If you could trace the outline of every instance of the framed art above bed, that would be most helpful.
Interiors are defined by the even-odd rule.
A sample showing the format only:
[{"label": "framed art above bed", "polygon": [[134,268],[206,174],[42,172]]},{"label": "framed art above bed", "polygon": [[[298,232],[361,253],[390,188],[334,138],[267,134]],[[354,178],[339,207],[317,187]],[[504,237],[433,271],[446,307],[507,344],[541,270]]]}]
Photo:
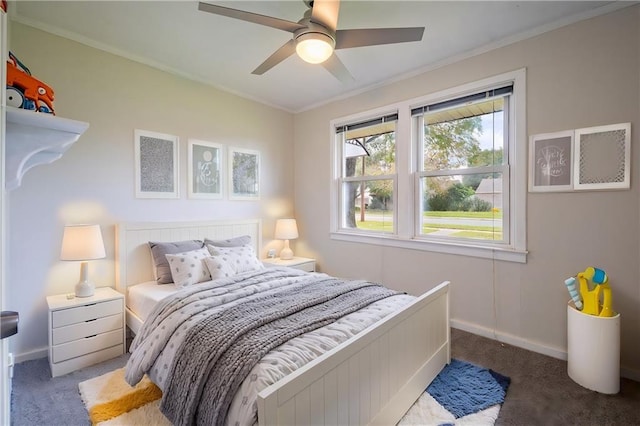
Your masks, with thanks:
[{"label": "framed art above bed", "polygon": [[260,200],[260,152],[254,150],[231,147],[229,149],[229,200]]},{"label": "framed art above bed", "polygon": [[135,192],[136,198],[179,198],[178,147],[179,138],[177,136],[143,130],[135,129],[134,134],[135,156]]},{"label": "framed art above bed", "polygon": [[211,142],[192,139],[188,139],[188,194],[189,198],[221,199],[223,197],[224,177],[223,145]]}]

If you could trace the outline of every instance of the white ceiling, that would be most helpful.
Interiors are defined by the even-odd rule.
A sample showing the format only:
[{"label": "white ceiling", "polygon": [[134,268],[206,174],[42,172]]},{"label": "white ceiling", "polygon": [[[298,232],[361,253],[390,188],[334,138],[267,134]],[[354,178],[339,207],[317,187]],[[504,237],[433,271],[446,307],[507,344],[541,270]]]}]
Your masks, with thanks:
[{"label": "white ceiling", "polygon": [[[422,42],[417,42],[339,50],[337,54],[355,78],[352,83],[342,84],[321,66],[308,64],[294,55],[261,76],[251,75],[252,71],[272,53],[291,38],[291,34],[276,29],[199,11],[197,1],[18,1],[9,4],[10,19],[29,25],[252,99],[293,112],[297,112],[373,87],[383,82],[409,76],[452,61],[529,37],[571,23],[630,5],[635,2],[587,1],[386,1],[342,0],[337,29],[419,26],[426,27]],[[302,0],[276,1],[209,1],[216,4],[297,22],[307,8]]]}]

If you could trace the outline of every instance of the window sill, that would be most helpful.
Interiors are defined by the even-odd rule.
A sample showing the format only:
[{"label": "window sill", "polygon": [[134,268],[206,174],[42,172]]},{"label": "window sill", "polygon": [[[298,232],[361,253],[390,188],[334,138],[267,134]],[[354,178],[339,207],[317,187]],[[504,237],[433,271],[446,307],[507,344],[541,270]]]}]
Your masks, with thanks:
[{"label": "window sill", "polygon": [[403,239],[396,236],[384,235],[377,235],[358,233],[341,232],[331,232],[331,239],[335,240],[402,248],[457,255],[499,260],[520,263],[526,263],[528,251],[496,247],[477,246],[446,242],[436,242],[413,239]]}]

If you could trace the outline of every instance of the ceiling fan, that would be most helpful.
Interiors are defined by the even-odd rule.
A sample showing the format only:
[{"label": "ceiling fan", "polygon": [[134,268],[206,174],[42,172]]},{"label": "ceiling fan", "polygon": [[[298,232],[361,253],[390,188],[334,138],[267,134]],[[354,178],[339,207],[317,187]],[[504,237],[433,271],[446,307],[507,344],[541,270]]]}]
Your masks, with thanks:
[{"label": "ceiling fan", "polygon": [[250,22],[278,29],[292,33],[293,38],[277,50],[251,73],[261,75],[295,53],[309,63],[320,64],[342,82],[348,82],[354,79],[344,65],[336,55],[334,50],[358,47],[418,41],[422,39],[424,27],[357,29],[337,30],[337,25],[340,4],[340,0],[302,0],[309,8],[297,23],[290,21],[203,2],[199,2],[199,10]]}]

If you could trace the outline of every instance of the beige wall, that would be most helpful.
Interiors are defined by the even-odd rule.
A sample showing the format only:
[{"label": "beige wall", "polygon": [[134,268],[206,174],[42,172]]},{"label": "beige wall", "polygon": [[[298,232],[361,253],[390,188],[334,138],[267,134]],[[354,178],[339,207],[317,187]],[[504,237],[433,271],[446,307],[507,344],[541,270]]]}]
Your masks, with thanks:
[{"label": "beige wall", "polygon": [[[615,309],[622,313],[622,364],[625,374],[640,378],[640,321],[639,230],[640,86],[640,7],[636,6],[575,24],[389,85],[295,115],[295,209],[303,241],[298,242],[298,254],[316,256],[321,270],[338,276],[365,277],[414,294],[422,293],[443,280],[452,280],[452,317],[459,326],[558,357],[566,356],[566,302],[569,297],[563,281],[592,264],[606,269],[613,288]],[[620,191],[527,194],[527,213],[528,263],[522,264],[330,240],[329,232],[330,144],[329,120],[431,93],[520,68],[527,69],[527,135],[624,122],[632,122],[632,190]],[[527,140],[517,141],[526,146]]]},{"label": "beige wall", "polygon": [[[102,227],[107,253],[107,259],[90,262],[90,274],[99,286],[114,286],[114,223],[126,221],[170,221],[245,218],[263,218],[264,250],[271,244],[275,219],[293,214],[292,158],[293,134],[293,116],[289,113],[257,103],[55,36],[12,22],[10,48],[30,69],[34,75],[54,88],[56,96],[55,107],[58,116],[89,122],[90,127],[61,159],[49,165],[38,166],[26,174],[20,187],[9,193],[8,238],[7,308],[21,312],[20,332],[12,341],[11,350],[21,359],[45,355],[42,349],[47,347],[47,295],[72,292],[79,273],[79,262],[60,262],[59,255],[64,223],[100,223]],[[187,199],[187,141],[189,137],[260,151],[262,162],[261,202]],[[133,133],[136,128],[179,136],[180,199],[171,200],[136,199],[134,193],[134,148]]]}]

